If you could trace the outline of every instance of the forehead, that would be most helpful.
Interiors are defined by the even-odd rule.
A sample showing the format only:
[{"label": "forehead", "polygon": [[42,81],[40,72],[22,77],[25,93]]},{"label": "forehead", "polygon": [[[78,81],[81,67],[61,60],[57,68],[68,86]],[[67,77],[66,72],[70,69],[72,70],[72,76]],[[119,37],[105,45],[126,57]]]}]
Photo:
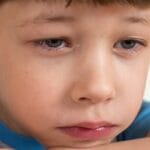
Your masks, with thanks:
[{"label": "forehead", "polygon": [[[74,20],[70,18],[74,16],[79,17],[83,15],[81,14],[88,14],[88,15],[93,13],[94,15],[98,15],[104,12],[102,11],[107,9],[107,12],[105,11],[105,15],[110,15],[113,13],[124,17],[124,20],[134,23],[141,23],[145,24],[149,22],[150,18],[150,8],[148,9],[141,9],[134,7],[133,7],[130,5],[119,5],[121,4],[108,5],[102,6],[104,5],[94,5],[90,3],[92,2],[93,4],[93,0],[80,0],[72,1],[72,4],[68,7],[65,5],[70,4],[70,1],[64,0],[32,0],[32,2],[30,1],[24,1],[31,6],[35,5],[37,5],[37,9],[36,7],[34,7],[35,9],[32,8],[33,11],[37,11],[36,12],[33,17],[33,21],[37,21],[41,19],[47,19],[51,22],[51,18],[56,21],[60,19],[60,21],[63,20],[65,20],[65,17],[68,16],[68,20]],[[118,14],[118,11],[123,12],[120,14]],[[64,18],[63,16],[64,14]]]},{"label": "forehead", "polygon": [[[15,12],[16,10],[16,17],[14,18],[22,18],[18,21],[22,20],[17,24],[24,25],[29,23],[50,22],[48,23],[56,22],[60,22],[77,20],[86,18],[89,20],[96,17],[100,20],[103,15],[108,16],[110,19],[110,15],[112,18],[114,14],[119,18],[119,17],[123,20],[129,23],[141,23],[144,25],[149,24],[150,16],[150,9],[141,9],[134,7],[130,5],[122,5],[118,4],[112,5],[104,5],[106,6],[100,5],[92,5],[94,4],[93,0],[81,0],[72,1],[72,4],[68,7],[66,7],[67,2],[70,2],[66,0],[33,0],[27,1],[23,0],[18,0],[14,1],[10,1],[17,7],[13,8],[13,12]],[[7,9],[11,10],[11,7]],[[10,11],[9,11],[11,15],[12,12]],[[19,2],[20,3],[16,3],[14,2]],[[92,2],[92,4],[89,2]]]}]

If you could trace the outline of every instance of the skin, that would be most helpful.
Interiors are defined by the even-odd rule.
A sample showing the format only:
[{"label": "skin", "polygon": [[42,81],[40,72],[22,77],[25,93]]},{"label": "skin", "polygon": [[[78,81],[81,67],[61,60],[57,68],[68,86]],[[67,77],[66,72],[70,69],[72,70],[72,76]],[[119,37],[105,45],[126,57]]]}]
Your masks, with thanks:
[{"label": "skin", "polygon": [[[32,1],[28,2],[16,2],[9,2],[3,5],[0,10],[0,84],[0,119],[6,123],[12,129],[21,134],[34,137],[48,148],[55,149],[65,148],[72,149],[95,149],[100,146],[110,143],[114,138],[131,124],[140,109],[149,65],[150,51],[150,31],[148,18],[150,14],[150,9],[145,10],[134,8],[130,6],[121,6],[117,5],[111,6],[98,6],[75,3],[66,9],[63,1],[36,2]],[[88,141],[71,137],[62,132],[57,128],[77,124],[81,122],[88,122],[95,122],[106,121],[118,126],[108,136],[92,141]],[[65,39],[57,48],[50,47],[40,40],[47,39],[54,39]],[[130,49],[122,47],[122,42],[129,39],[134,46]],[[51,18],[57,16],[69,16],[69,19],[59,18]],[[140,17],[145,19],[132,19],[128,17]]]}]

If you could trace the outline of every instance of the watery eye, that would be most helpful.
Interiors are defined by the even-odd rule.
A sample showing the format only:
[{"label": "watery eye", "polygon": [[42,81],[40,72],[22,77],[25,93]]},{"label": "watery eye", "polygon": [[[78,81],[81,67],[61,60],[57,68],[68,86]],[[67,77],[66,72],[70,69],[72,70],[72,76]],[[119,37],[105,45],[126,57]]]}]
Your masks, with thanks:
[{"label": "watery eye", "polygon": [[31,46],[34,46],[34,50],[36,50],[41,54],[49,56],[56,56],[65,54],[69,53],[74,50],[73,44],[71,43],[73,43],[71,39],[70,41],[71,38],[67,38],[63,37],[65,38],[49,38],[34,40],[33,40],[29,42],[33,45]]},{"label": "watery eye", "polygon": [[67,46],[67,42],[66,44],[65,40],[61,39],[44,39],[46,40],[42,40],[38,41],[39,45],[43,46],[44,48],[53,49],[59,49]]},{"label": "watery eye", "polygon": [[147,41],[143,40],[145,39],[133,38],[125,38],[127,39],[123,39],[116,42],[113,46],[114,50],[113,48],[114,52],[115,52],[119,55],[124,56],[134,56],[132,55],[136,56],[134,55],[139,53],[138,52],[142,51],[144,47],[148,46],[147,45]]},{"label": "watery eye", "polygon": [[136,45],[137,43],[138,45],[138,42],[134,40],[123,40],[125,41],[121,41],[119,44],[121,45],[119,46],[125,49],[131,49],[135,47]]},{"label": "watery eye", "polygon": [[121,40],[117,42],[114,44],[114,48],[117,50],[120,50],[130,52],[139,50],[143,47],[141,46],[146,46],[146,42],[144,40],[138,39],[124,39],[126,40]]},{"label": "watery eye", "polygon": [[45,40],[45,44],[50,47],[55,47],[53,48],[62,47],[60,46],[64,45],[64,41],[60,39],[52,39],[50,40]]},{"label": "watery eye", "polygon": [[135,40],[124,40],[122,41],[121,41],[115,44],[115,47],[128,50],[132,49],[138,44],[139,44],[141,43]]}]

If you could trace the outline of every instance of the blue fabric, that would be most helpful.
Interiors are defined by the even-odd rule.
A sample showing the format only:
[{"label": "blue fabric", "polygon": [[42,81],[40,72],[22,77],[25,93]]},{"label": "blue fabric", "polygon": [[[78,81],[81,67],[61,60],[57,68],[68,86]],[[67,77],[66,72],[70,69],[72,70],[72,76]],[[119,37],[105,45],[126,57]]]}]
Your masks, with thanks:
[{"label": "blue fabric", "polygon": [[149,130],[150,132],[150,103],[148,102],[144,102],[140,110],[138,115],[137,116],[135,120],[129,128],[128,128],[117,137],[117,141],[121,141],[135,139],[145,137],[147,134]]},{"label": "blue fabric", "polygon": [[35,140],[29,137],[27,137],[17,134],[8,128],[2,123],[0,123],[0,141],[4,143],[10,147],[16,150],[46,150],[42,145]]},{"label": "blue fabric", "polygon": [[[118,136],[117,139],[117,141],[121,141],[126,140],[138,138],[145,137],[145,136],[150,129],[150,103],[146,102],[144,102],[139,113],[136,118],[132,125]],[[35,140],[29,137],[27,137],[17,134],[11,130],[6,127],[3,123],[0,123],[0,141],[8,145],[16,150],[46,150],[42,145]]]}]

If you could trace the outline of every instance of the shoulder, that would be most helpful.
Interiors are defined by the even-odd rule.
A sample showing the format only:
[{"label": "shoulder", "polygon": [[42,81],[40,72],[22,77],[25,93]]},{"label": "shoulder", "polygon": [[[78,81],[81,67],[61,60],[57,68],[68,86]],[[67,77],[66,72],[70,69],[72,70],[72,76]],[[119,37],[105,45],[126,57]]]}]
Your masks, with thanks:
[{"label": "shoulder", "polygon": [[133,139],[145,137],[148,132],[149,130],[150,132],[150,103],[145,101],[144,101],[140,110],[136,118],[129,128],[128,128],[117,137],[118,142],[119,141]]}]

